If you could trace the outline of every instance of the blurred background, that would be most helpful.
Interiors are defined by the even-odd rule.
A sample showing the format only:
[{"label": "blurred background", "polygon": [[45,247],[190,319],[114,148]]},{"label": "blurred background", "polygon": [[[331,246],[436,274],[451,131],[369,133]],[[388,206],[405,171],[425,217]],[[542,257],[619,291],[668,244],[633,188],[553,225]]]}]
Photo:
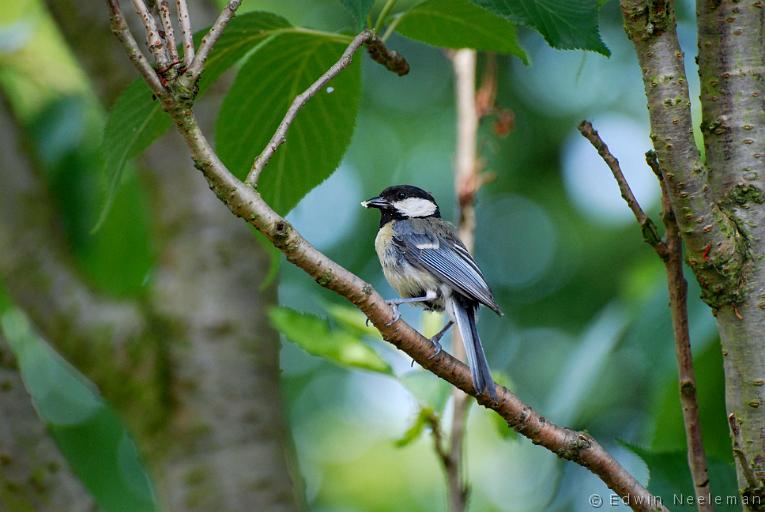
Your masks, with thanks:
[{"label": "blurred background", "polygon": [[[476,257],[506,314],[502,319],[482,310],[479,329],[492,368],[507,377],[515,394],[552,421],[591,433],[644,483],[649,479],[646,464],[623,443],[674,454],[685,450],[663,265],[646,245],[605,164],[576,128],[581,119],[590,119],[619,160],[641,205],[657,219],[659,188],[642,154],[650,148],[645,100],[635,54],[623,30],[618,2],[608,1],[601,10],[601,33],[613,56],[551,49],[535,31],[518,29],[531,63],[528,67],[515,58],[498,56],[498,106],[513,112],[513,130],[499,138],[490,119],[480,127],[479,150],[486,171],[497,177],[482,188],[477,199]],[[134,166],[126,171],[108,218],[98,232],[91,232],[103,205],[107,178],[99,166],[98,146],[108,104],[82,68],[41,0],[21,0],[0,4],[0,89],[45,179],[76,268],[93,289],[116,300],[144,301],[159,278],[157,268],[167,263],[157,245],[158,222],[147,183]],[[334,365],[284,341],[280,349],[281,399],[294,448],[294,474],[304,487],[304,501],[314,511],[444,510],[446,504],[444,479],[427,432],[403,448],[395,445],[419,413],[418,399],[397,377]],[[338,170],[300,202],[288,217],[310,242],[390,297],[394,294],[383,278],[373,247],[378,220],[376,213],[363,210],[358,203],[391,184],[408,183],[426,188],[438,198],[444,218],[456,219],[453,168],[455,117],[452,65],[442,51],[395,35],[388,44],[408,58],[412,73],[401,79],[365,58],[363,64],[364,93],[352,143]],[[473,406],[469,416],[466,456],[473,511],[590,511],[588,495],[609,493],[591,473],[523,440],[504,435],[489,411]],[[711,457],[729,462],[730,453],[724,409],[722,367],[714,321],[689,272],[691,329],[705,439]],[[274,11],[297,25],[334,31],[353,28],[349,14],[334,0],[247,0],[242,9]],[[325,317],[329,306],[343,303],[290,264],[281,261],[276,279],[279,304]],[[680,39],[685,52],[692,99],[698,97],[693,3],[678,2]],[[415,371],[405,355],[371,336],[364,340],[400,375]],[[127,392],[101,390],[123,417],[131,415]],[[0,275],[1,302],[6,315],[26,307],[1,289],[7,276]],[[128,417],[125,421],[138,439],[138,451],[151,460],[143,431]],[[403,307],[405,320],[420,327],[433,322],[415,309]],[[208,303],[201,299],[194,314],[203,316]],[[244,384],[237,394],[260,393]],[[6,321],[6,338],[19,325]],[[92,16],[107,16],[98,3]],[[168,158],[188,160],[180,151]],[[188,250],[206,251],[202,243]]]}]

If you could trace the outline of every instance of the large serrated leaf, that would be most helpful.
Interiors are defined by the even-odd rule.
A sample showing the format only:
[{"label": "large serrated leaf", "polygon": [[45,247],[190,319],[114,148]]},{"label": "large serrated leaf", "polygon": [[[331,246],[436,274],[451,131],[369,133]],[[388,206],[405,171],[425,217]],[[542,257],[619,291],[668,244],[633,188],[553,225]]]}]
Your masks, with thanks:
[{"label": "large serrated leaf", "polygon": [[513,21],[527,25],[537,30],[552,47],[563,49],[578,49],[591,50],[609,56],[610,52],[601,39],[598,27],[598,10],[599,6],[596,0],[470,0],[476,4]]},{"label": "large serrated leaf", "polygon": [[57,354],[32,330],[23,314],[12,309],[1,316],[2,331],[16,357],[23,382],[31,397],[38,415],[44,421],[62,453],[74,472],[90,492],[101,509],[107,512],[154,512],[160,510],[149,474],[139,458],[137,448],[123,423],[114,411],[98,394],[94,386]]},{"label": "large serrated leaf", "polygon": [[[99,228],[109,211],[116,191],[120,184],[124,168],[127,160],[141,153],[171,126],[171,121],[162,109],[143,79],[137,79],[125,89],[115,102],[108,116],[101,145],[101,152],[105,174],[109,176],[105,202],[95,229]],[[236,17],[228,26],[218,41],[208,59],[199,85],[201,94],[220,77],[222,73],[268,37],[282,30],[290,28],[290,24],[284,19],[271,13],[253,12]],[[202,30],[195,35],[195,41],[199,41],[207,30]]]},{"label": "large serrated leaf", "polygon": [[[304,90],[338,60],[348,43],[336,38],[306,33],[285,33],[273,38],[251,55],[240,71],[221,108],[216,127],[216,142],[219,155],[231,171],[240,178],[246,176],[254,159],[267,144],[296,95]],[[336,169],[350,141],[354,129],[361,91],[359,57],[349,67],[332,80],[326,88],[313,97],[299,113],[287,134],[287,142],[277,151],[260,177],[259,190],[268,204],[281,214],[286,214],[308,192],[327,178]]]},{"label": "large serrated leaf", "polygon": [[399,23],[397,29],[404,36],[436,46],[450,48],[474,48],[480,50],[511,54],[520,58],[527,64],[527,57],[518,40],[516,30],[513,23],[473,4],[468,0],[428,0],[406,12]]},{"label": "large serrated leaf", "polygon": [[309,353],[323,358],[341,366],[359,368],[392,375],[392,369],[376,352],[366,345],[356,336],[340,328],[331,329],[326,321],[316,316],[299,312],[288,308],[279,307],[271,310],[269,314],[272,325],[294,343]]}]

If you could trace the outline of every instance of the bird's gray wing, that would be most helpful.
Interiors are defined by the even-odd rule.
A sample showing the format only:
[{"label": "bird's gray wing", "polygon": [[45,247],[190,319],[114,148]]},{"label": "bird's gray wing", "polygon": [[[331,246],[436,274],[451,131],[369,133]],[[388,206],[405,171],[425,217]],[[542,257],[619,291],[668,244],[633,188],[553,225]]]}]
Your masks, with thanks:
[{"label": "bird's gray wing", "polygon": [[481,303],[498,313],[502,314],[481,272],[473,258],[461,242],[454,236],[447,232],[423,233],[421,229],[414,228],[410,225],[398,226],[404,223],[397,223],[394,241],[399,247],[407,262],[417,267],[430,272],[463,295]]}]

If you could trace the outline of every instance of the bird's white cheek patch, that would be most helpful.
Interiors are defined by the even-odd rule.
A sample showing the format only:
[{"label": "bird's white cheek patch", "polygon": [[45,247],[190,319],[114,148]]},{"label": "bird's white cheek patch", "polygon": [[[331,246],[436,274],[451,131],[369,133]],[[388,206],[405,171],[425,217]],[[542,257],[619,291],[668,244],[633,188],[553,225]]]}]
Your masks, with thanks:
[{"label": "bird's white cheek patch", "polygon": [[393,204],[397,211],[405,216],[414,218],[417,217],[426,217],[435,213],[437,207],[433,202],[422,198],[408,198],[403,200],[394,202]]}]

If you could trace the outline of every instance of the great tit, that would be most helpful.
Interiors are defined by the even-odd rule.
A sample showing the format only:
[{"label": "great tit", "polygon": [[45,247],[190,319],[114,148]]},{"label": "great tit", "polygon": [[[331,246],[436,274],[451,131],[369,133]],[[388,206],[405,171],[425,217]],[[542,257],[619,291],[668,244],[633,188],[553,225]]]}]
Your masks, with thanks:
[{"label": "great tit", "polygon": [[441,348],[438,342],[455,322],[463,340],[474,386],[480,394],[486,393],[496,401],[495,387],[476,327],[476,312],[481,303],[500,315],[502,313],[478,266],[459,238],[455,226],[441,218],[439,208],[433,196],[423,189],[409,185],[397,185],[385,189],[380,194],[361,203],[365,208],[378,208],[381,213],[380,227],[375,240],[375,248],[387,280],[401,297],[386,301],[395,311],[394,323],[399,318],[398,305],[410,303],[432,311],[446,311],[450,320],[431,340],[438,352]]}]

